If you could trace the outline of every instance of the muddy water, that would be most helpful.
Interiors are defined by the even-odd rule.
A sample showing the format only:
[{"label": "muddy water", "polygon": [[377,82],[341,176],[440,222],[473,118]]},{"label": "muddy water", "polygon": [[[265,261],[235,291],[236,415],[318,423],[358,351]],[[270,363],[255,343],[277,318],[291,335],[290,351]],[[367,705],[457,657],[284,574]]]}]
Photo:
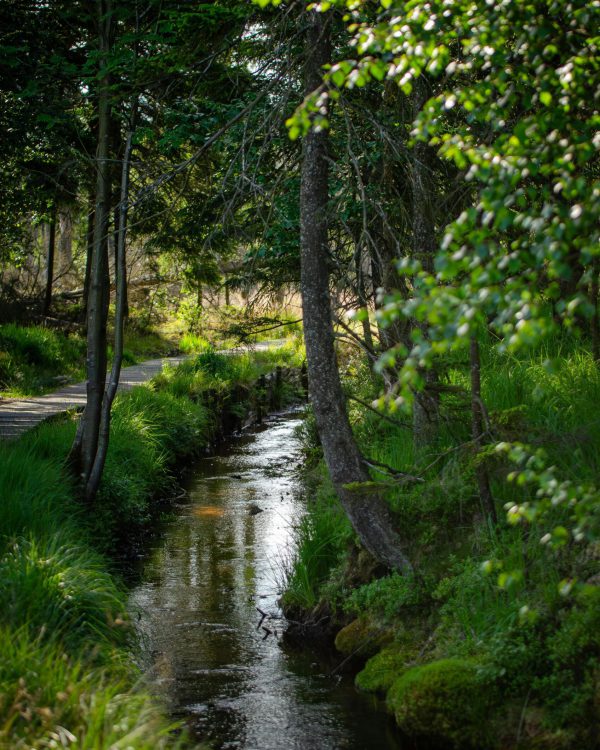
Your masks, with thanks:
[{"label": "muddy water", "polygon": [[271,417],[261,429],[232,440],[226,452],[200,461],[188,483],[188,498],[145,560],[141,583],[133,590],[131,601],[143,639],[147,672],[174,715],[187,721],[194,735],[214,749],[273,750],[338,750],[385,750],[399,748],[391,722],[371,699],[354,691],[352,677],[335,671],[341,656],[319,657],[313,653],[287,649],[280,640],[285,624],[277,603],[281,588],[281,566],[293,550],[292,528],[302,512],[303,502],[292,474],[299,459],[294,431],[298,417],[289,414]]}]

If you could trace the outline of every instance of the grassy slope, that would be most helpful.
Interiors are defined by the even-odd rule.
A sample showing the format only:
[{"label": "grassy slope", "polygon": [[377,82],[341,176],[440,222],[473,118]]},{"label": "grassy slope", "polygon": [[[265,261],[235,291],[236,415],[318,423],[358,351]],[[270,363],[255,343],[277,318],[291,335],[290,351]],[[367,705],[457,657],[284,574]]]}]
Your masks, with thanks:
[{"label": "grassy slope", "polygon": [[[295,566],[288,572],[287,605],[309,609],[323,599],[343,618],[358,617],[361,627],[354,624],[338,636],[338,645],[347,653],[362,645],[364,657],[373,652],[374,641],[386,646],[357,677],[360,688],[385,693],[401,727],[413,736],[427,735],[452,747],[516,747],[565,748],[596,747],[599,721],[598,686],[600,647],[600,606],[597,547],[592,543],[568,544],[554,551],[539,540],[570,511],[558,509],[551,518],[528,525],[508,525],[502,506],[528,499],[530,489],[505,481],[509,465],[495,454],[487,458],[501,520],[496,529],[486,524],[476,493],[471,449],[453,449],[469,437],[468,394],[455,391],[443,398],[444,421],[435,446],[419,455],[415,454],[409,430],[386,422],[353,403],[350,415],[366,455],[411,474],[442,456],[425,474],[425,483],[388,491],[400,528],[419,576],[412,581],[392,575],[358,584],[356,555],[347,556],[351,532],[338,507],[321,465],[313,472],[314,500],[299,531],[300,548]],[[521,440],[544,448],[560,477],[598,483],[600,447],[600,426],[595,407],[600,401],[600,375],[590,356],[579,351],[556,347],[521,359],[487,353],[484,364],[483,394],[490,413],[494,440]],[[346,387],[367,402],[378,392],[360,363],[349,363]],[[458,359],[446,368],[446,383],[467,387],[466,364]],[[316,450],[310,424],[304,429],[307,450]],[[568,595],[563,584],[565,580],[577,582]],[[429,671],[417,672],[423,664],[433,665]],[[553,368],[543,366],[552,354]]]},{"label": "grassy slope", "polygon": [[[143,686],[128,654],[134,646],[133,632],[126,615],[126,594],[112,574],[107,553],[150,521],[153,501],[174,482],[170,470],[174,462],[201,450],[212,438],[218,410],[249,408],[252,396],[250,386],[258,376],[279,364],[295,364],[301,355],[294,345],[274,352],[228,357],[207,352],[178,370],[168,371],[155,383],[119,397],[115,403],[112,435],[101,492],[92,513],[85,511],[76,501],[75,489],[63,466],[75,427],[72,421],[44,425],[13,444],[0,444],[0,676],[0,748],[73,747],[100,750],[111,748],[162,748],[178,746],[179,741]],[[228,399],[234,387],[248,396],[247,404],[234,404]]]},{"label": "grassy slope", "polygon": [[[40,326],[25,326],[9,323],[0,325],[0,397],[31,397],[56,390],[62,383],[83,381],[85,377],[86,342],[82,336],[72,333],[68,335],[60,331]],[[194,333],[175,333],[166,325],[164,331],[126,329],[123,359],[123,366],[130,366],[148,359],[180,353],[193,355],[211,348],[233,348],[240,343],[234,334],[242,334],[246,329],[233,326],[230,331],[224,327],[210,331],[211,340]],[[298,325],[267,330],[263,335],[246,336],[245,340],[252,342],[267,340],[284,336],[292,338],[298,334]],[[113,355],[109,346],[109,361]],[[228,308],[231,312],[235,312],[235,308]]]},{"label": "grassy slope", "polygon": [[[85,380],[85,367],[86,345],[84,338],[76,334],[67,335],[62,332],[39,326],[24,327],[12,323],[0,325],[0,396],[13,397],[26,397],[38,395],[57,389],[62,383]],[[147,359],[168,355],[176,349],[173,342],[157,333],[126,331],[123,366],[132,365]],[[207,344],[199,339],[189,343],[188,353],[198,352]]]}]

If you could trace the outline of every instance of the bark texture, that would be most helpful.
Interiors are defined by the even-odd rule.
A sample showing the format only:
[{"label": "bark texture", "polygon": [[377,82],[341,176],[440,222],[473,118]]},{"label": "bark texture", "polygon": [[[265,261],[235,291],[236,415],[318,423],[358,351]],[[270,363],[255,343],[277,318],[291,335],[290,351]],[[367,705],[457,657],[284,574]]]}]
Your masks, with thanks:
[{"label": "bark texture", "polygon": [[[370,479],[351,431],[336,360],[329,288],[327,207],[329,186],[328,163],[328,136],[326,131],[312,130],[304,140],[301,187],[301,285],[310,397],[329,472],[341,502],[361,542],[376,559],[392,569],[407,572],[412,568],[402,551],[399,537],[395,531],[387,503],[380,495],[368,494],[359,486]],[[330,40],[327,20],[320,13],[308,12],[305,82],[307,95],[321,85],[322,67],[330,61]]]}]

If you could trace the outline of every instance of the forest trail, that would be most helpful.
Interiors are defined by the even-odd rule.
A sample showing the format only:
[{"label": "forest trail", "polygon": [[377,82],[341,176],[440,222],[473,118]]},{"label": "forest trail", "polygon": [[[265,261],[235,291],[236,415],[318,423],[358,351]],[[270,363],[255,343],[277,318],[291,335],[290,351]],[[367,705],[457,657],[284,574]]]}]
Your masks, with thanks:
[{"label": "forest trail", "polygon": [[[71,409],[83,409],[86,403],[86,381],[75,384],[67,385],[52,393],[37,397],[21,399],[9,399],[0,403],[0,439],[14,439],[49,418]],[[119,392],[126,391],[149,380],[159,374],[166,364],[176,366],[185,360],[188,355],[153,359],[122,369],[119,384]]]},{"label": "forest trail", "polygon": [[[86,402],[86,381],[75,384],[67,385],[52,393],[37,397],[18,399],[9,399],[0,402],[0,440],[8,440],[17,438],[45,420],[71,409],[84,409]],[[177,366],[193,355],[179,355],[148,360],[133,366],[123,368],[121,372],[118,391],[123,392],[148,381],[160,373],[165,365]],[[262,350],[283,344],[283,340],[270,340],[251,345],[254,350]],[[220,350],[223,354],[238,352],[246,348],[242,346],[236,349]]]}]

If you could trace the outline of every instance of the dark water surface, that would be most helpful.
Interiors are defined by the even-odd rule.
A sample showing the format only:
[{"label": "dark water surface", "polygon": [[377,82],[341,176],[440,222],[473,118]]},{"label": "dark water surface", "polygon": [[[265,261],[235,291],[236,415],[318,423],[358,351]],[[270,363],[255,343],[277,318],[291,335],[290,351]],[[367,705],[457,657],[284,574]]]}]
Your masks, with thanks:
[{"label": "dark water surface", "polygon": [[[280,640],[285,624],[277,603],[281,588],[281,566],[293,550],[292,527],[302,513],[303,503],[293,473],[299,459],[294,429],[299,417],[286,414],[271,416],[261,429],[232,440],[223,454],[199,461],[187,485],[189,497],[146,557],[141,583],[132,590],[131,603],[142,635],[148,673],[174,715],[185,719],[196,737],[215,749],[272,750],[337,750],[389,750],[399,748],[391,721],[370,698],[355,692],[351,677],[331,673],[342,660],[339,654],[326,658],[284,647]],[[256,607],[269,615],[258,628],[261,616]]]}]

